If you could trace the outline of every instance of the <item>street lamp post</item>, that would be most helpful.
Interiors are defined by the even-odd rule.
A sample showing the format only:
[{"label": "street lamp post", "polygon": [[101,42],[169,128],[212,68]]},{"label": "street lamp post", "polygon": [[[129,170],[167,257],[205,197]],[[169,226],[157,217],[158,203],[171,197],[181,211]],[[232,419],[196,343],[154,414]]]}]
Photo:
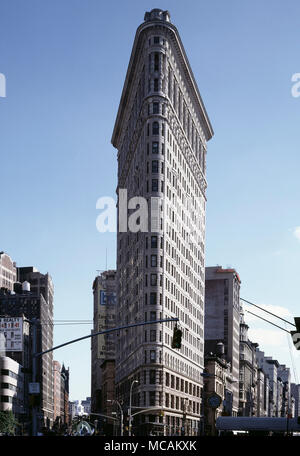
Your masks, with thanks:
[{"label": "street lamp post", "polygon": [[131,382],[130,390],[129,407],[129,436],[131,436],[132,420],[132,388],[135,383],[139,383],[138,382],[137,380],[133,380],[132,384]]},{"label": "street lamp post", "polygon": [[107,402],[109,402],[116,403],[118,406],[120,410],[120,435],[123,436],[123,416],[124,416],[122,407],[118,400],[109,400],[108,398]]}]

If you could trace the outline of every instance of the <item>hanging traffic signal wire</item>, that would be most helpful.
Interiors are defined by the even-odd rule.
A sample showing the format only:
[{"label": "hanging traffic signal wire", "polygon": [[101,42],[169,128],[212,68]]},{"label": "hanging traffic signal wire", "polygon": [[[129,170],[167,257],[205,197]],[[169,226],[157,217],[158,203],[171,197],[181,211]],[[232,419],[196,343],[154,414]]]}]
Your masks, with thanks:
[{"label": "hanging traffic signal wire", "polygon": [[291,334],[291,332],[275,324],[264,318],[245,309],[246,312],[251,314],[265,321],[274,326],[275,326],[280,329],[290,334]]},{"label": "hanging traffic signal wire", "polygon": [[257,305],[249,301],[242,298],[239,299],[241,300],[256,307],[265,312],[268,313],[273,316],[295,327],[297,326],[295,324],[290,322],[290,321],[283,319],[285,318],[280,317],[277,315]]},{"label": "hanging traffic signal wire", "polygon": [[297,350],[300,350],[300,319],[299,317],[295,317],[295,324],[294,326],[298,329],[295,331],[289,331],[279,326],[264,318],[245,309],[245,311],[255,316],[284,331],[288,333],[292,338],[294,345]]},{"label": "hanging traffic signal wire", "polygon": [[253,313],[245,309],[246,311],[247,312],[275,326],[284,331],[289,333],[291,335],[294,345],[297,350],[300,350],[300,317],[294,317],[295,323],[291,323],[291,322],[257,305],[249,301],[242,298],[239,299],[243,301],[258,308],[263,311],[295,327],[297,331],[289,331]]}]

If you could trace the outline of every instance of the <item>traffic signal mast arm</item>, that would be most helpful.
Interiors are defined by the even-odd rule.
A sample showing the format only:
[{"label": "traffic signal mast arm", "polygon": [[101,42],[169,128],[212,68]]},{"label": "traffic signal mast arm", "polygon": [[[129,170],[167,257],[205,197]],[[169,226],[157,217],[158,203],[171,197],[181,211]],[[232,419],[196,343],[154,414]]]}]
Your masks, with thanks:
[{"label": "traffic signal mast arm", "polygon": [[[69,341],[65,343],[39,353],[34,353],[32,357],[36,357],[41,356],[47,353],[70,344],[89,338],[99,335],[106,334],[112,332],[139,326],[161,323],[170,322],[175,322],[179,321],[179,318],[175,317],[173,318],[163,319],[151,321],[137,323],[118,327],[105,330],[94,333]],[[181,341],[181,336],[180,338],[180,343]]]},{"label": "traffic signal mast arm", "polygon": [[256,317],[261,319],[278,328],[290,334],[290,331],[287,330],[281,327],[258,315],[245,309],[246,312],[251,314],[252,315],[256,316]]}]

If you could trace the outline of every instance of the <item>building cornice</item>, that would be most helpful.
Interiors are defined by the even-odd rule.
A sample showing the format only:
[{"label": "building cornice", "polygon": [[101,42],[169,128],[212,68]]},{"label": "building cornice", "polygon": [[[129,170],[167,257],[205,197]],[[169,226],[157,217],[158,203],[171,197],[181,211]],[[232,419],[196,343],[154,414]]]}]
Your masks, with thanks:
[{"label": "building cornice", "polygon": [[169,35],[181,66],[192,98],[194,102],[194,107],[202,122],[201,125],[205,134],[206,140],[211,139],[214,133],[203,102],[190,65],[177,29],[173,24],[163,21],[149,21],[140,25],[137,29],[128,67],[122,93],[119,107],[111,141],[114,147],[119,148],[119,137],[122,130],[122,126],[129,101],[131,92],[131,83],[135,80],[141,51],[145,41],[145,32],[152,28],[154,29],[161,28]]}]

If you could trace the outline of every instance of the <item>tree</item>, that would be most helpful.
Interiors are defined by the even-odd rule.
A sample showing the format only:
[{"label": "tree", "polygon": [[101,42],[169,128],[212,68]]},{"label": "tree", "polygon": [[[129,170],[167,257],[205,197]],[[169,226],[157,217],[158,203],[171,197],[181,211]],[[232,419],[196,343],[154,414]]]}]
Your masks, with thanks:
[{"label": "tree", "polygon": [[15,418],[15,417],[11,411],[0,411],[0,433],[5,434],[15,434],[15,428],[18,424]]}]

